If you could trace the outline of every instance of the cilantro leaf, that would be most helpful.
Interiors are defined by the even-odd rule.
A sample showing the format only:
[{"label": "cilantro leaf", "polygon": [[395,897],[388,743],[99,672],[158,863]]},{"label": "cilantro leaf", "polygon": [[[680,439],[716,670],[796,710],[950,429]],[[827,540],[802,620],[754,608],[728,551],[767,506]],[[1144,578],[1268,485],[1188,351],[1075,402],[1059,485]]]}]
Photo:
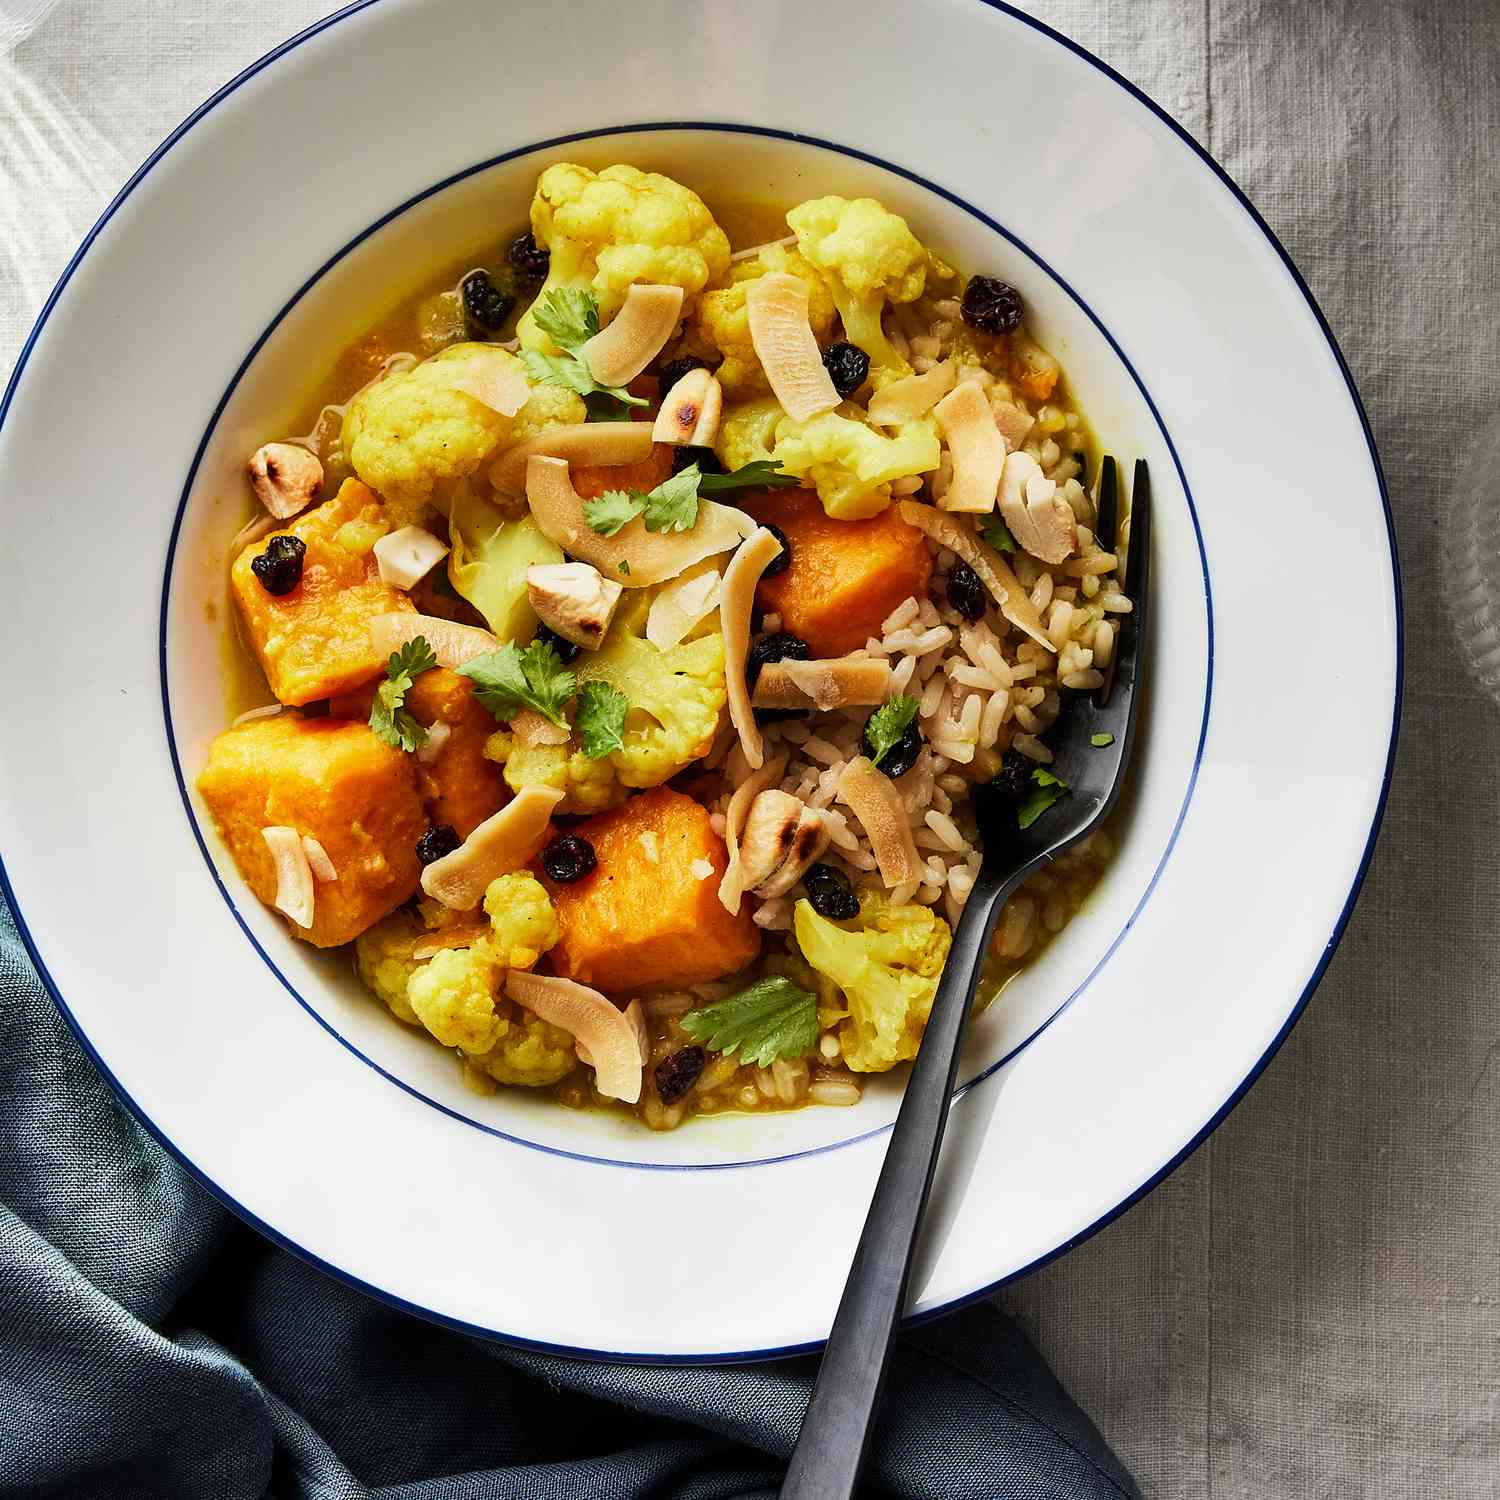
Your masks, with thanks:
[{"label": "cilantro leaf", "polygon": [[[597,300],[592,292],[581,288],[558,288],[550,292],[533,306],[533,321],[564,353],[552,356],[533,350],[522,350],[520,356],[528,375],[535,383],[561,385],[586,398],[603,395],[626,407],[649,406],[647,399],[633,396],[622,387],[605,386],[595,380],[587,364],[577,350],[601,329]],[[618,419],[611,413],[601,412],[596,404],[590,407],[590,415],[598,419]]]},{"label": "cilantro leaf", "polygon": [[740,1063],[767,1066],[776,1059],[802,1057],[817,1044],[818,1019],[815,994],[799,988],[784,976],[771,975],[716,1003],[686,1013],[679,1022],[683,1029],[712,1051],[728,1053],[738,1052]]},{"label": "cilantro leaf", "polygon": [[682,470],[648,492],[613,490],[583,503],[584,516],[591,529],[605,536],[612,536],[637,516],[643,515],[646,529],[653,532],[690,530],[698,519],[698,488],[701,476],[695,463]]},{"label": "cilantro leaf", "polygon": [[997,551],[1015,553],[1017,549],[1014,539],[1003,521],[998,517],[994,517],[981,531],[980,535],[987,544]]},{"label": "cilantro leaf", "polygon": [[590,759],[598,759],[623,746],[623,733],[629,701],[623,693],[605,682],[592,680],[585,683],[581,691],[576,719],[576,728],[580,732],[583,751]]},{"label": "cilantro leaf", "polygon": [[562,349],[573,351],[601,330],[597,299],[587,289],[563,287],[552,290],[532,310],[533,320],[537,328]]},{"label": "cilantro leaf", "polygon": [[371,708],[368,724],[381,740],[392,747],[409,752],[419,749],[427,740],[427,731],[403,706],[406,692],[411,688],[414,677],[436,666],[437,659],[426,639],[418,635],[390,655],[386,666],[387,680],[379,684]]},{"label": "cilantro leaf", "polygon": [[1114,743],[1114,736],[1110,733],[1097,733],[1091,736],[1090,741],[1091,746],[1098,748],[1104,748]]},{"label": "cilantro leaf", "polygon": [[622,559],[618,565],[618,571],[623,575],[630,575],[630,567],[628,561]]},{"label": "cilantro leaf", "polygon": [[680,532],[688,531],[696,524],[699,509],[698,496],[701,475],[697,465],[692,464],[654,488],[644,496],[644,516],[647,530],[653,532],[673,531]]},{"label": "cilantro leaf", "polygon": [[604,536],[613,536],[643,511],[645,498],[638,492],[610,490],[597,497],[584,500],[583,507],[585,520],[592,530]]},{"label": "cilantro leaf", "polygon": [[1031,778],[1033,786],[1019,808],[1017,815],[1018,827],[1023,830],[1029,828],[1043,813],[1069,793],[1069,786],[1042,766],[1033,767]]},{"label": "cilantro leaf", "polygon": [[511,642],[456,669],[475,683],[475,697],[498,721],[507,722],[523,707],[531,708],[559,727],[568,727],[560,710],[576,692],[576,677],[565,669],[553,645],[537,640],[521,651]]},{"label": "cilantro leaf", "polygon": [[907,695],[898,695],[881,705],[868,719],[865,732],[866,738],[873,753],[873,761],[877,766],[887,753],[900,741],[908,727],[915,719],[919,705],[918,700]]},{"label": "cilantro leaf", "polygon": [[800,482],[798,476],[785,472],[776,460],[756,460],[724,474],[708,474],[701,477],[698,491],[704,495],[747,488],[776,488],[796,485]]}]

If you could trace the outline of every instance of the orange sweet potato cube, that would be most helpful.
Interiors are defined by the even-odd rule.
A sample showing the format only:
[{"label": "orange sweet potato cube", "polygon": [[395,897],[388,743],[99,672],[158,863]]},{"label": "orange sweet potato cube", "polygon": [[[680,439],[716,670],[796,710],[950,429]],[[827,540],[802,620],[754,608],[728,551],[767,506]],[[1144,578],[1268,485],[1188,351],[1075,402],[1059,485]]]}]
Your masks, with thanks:
[{"label": "orange sweet potato cube", "polygon": [[302,515],[281,532],[302,539],[306,549],[301,580],[290,592],[277,598],[264,589],[251,568],[252,559],[266,549],[269,537],[248,545],[232,563],[231,586],[246,637],[257,657],[274,694],[283,704],[300,705],[346,692],[380,675],[386,659],[369,644],[369,621],[378,614],[414,608],[405,594],[381,580],[371,548],[390,522],[377,495],[355,480],[346,481],[336,496]]},{"label": "orange sweet potato cube", "polygon": [[[419,785],[432,826],[450,825],[463,838],[512,798],[500,765],[484,756],[484,744],[496,727],[495,719],[475,699],[471,680],[449,669],[436,667],[417,675],[405,698],[405,708],[427,729],[441,721],[450,731],[433,760],[417,763]],[[330,699],[329,712],[334,717],[368,721],[376,684]]]},{"label": "orange sweet potato cube", "polygon": [[273,859],[261,833],[265,827],[287,826],[320,842],[337,872],[337,880],[315,883],[314,921],[310,930],[292,926],[293,934],[323,948],[345,944],[411,897],[418,888],[420,869],[414,846],[427,828],[413,758],[385,745],[366,724],[287,713],[251,721],[223,732],[214,741],[196,785],[245,882],[262,902],[273,902],[277,884]]},{"label": "orange sweet potato cube", "polygon": [[814,658],[843,656],[879,634],[882,621],[909,596],[924,596],[931,573],[931,557],[922,534],[901,518],[894,506],[872,518],[851,521],[828,517],[815,493],[801,489],[788,489],[749,500],[743,506],[761,522],[776,525],[787,537],[790,562],[784,571],[761,582],[756,595],[761,609],[781,615],[781,629],[806,640]]},{"label": "orange sweet potato cube", "polygon": [[733,917],[720,902],[716,891],[728,861],[725,843],[711,829],[708,810],[692,799],[664,787],[637,795],[619,807],[584,821],[572,830],[594,846],[598,867],[593,873],[567,886],[548,881],[562,935],[550,955],[557,973],[614,994],[667,985],[684,985],[715,979],[745,967],[759,954],[760,934],[751,919],[748,903]]}]

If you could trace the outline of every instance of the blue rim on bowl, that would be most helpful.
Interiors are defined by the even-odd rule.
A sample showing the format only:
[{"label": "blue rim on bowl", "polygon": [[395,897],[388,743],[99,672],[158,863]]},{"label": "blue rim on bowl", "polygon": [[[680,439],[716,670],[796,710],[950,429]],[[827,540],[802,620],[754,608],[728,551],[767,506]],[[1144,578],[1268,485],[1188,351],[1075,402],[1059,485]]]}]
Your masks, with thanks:
[{"label": "blue rim on bowl", "polygon": [[[1372,471],[1375,478],[1385,519],[1392,572],[1396,655],[1391,727],[1380,790],[1375,806],[1367,839],[1348,892],[1330,936],[1302,990],[1283,1023],[1264,1051],[1236,1088],[1214,1113],[1173,1156],[1159,1166],[1111,1209],[1063,1243],[1027,1264],[1012,1271],[998,1280],[982,1285],[911,1317],[907,1321],[914,1324],[926,1321],[971,1303],[992,1293],[999,1287],[1026,1274],[1062,1254],[1092,1236],[1132,1206],[1167,1176],[1208,1136],[1236,1105],[1260,1075],[1298,1020],[1322,977],[1345,928],[1368,867],[1387,801],[1399,727],[1404,674],[1404,628],[1399,561],[1395,542],[1394,525],[1384,477],[1368,419],[1347,364],[1325,317],[1285,249],[1250,201],[1207,151],[1183,128],[1141,90],[1080,45],[1033,18],[998,0],[978,0],[981,4],[1001,12],[1060,45],[1106,77],[1139,103],[1176,136],[1210,172],[1215,179],[1244,211],[1275,253],[1314,319],[1333,357],[1345,385],[1367,447]],[[478,1326],[418,1305],[371,1284],[305,1250],[276,1229],[259,1218],[221,1189],[187,1158],[138,1107],[85,1036],[52,978],[26,924],[2,860],[0,860],[0,889],[4,894],[14,916],[23,944],[54,1001],[87,1055],[144,1126],[196,1181],[213,1193],[241,1218],[278,1245],[300,1257],[348,1285],[387,1304],[463,1333],[497,1339],[523,1347],[554,1353],[594,1359],[608,1359],[614,1357],[607,1351],[583,1349],[517,1337],[501,1330]],[[351,4],[306,28],[267,53],[243,70],[196,109],[158,146],[137,170],[104,211],[85,237],[52,290],[22,348],[15,367],[0,403],[0,428],[2,428],[30,356],[42,331],[46,325],[58,300],[104,227],[144,179],[157,165],[176,143],[226,99],[253,77],[305,42],[358,12],[377,4],[380,0],[355,0]],[[642,1354],[632,1353],[629,1357],[634,1363],[646,1362],[670,1364],[685,1364],[709,1362],[719,1363],[755,1359],[766,1359],[807,1352],[820,1346],[818,1340],[784,1347],[766,1348],[716,1354],[707,1361],[699,1356]],[[1194,761],[1194,770],[1170,840],[1146,893],[1148,897],[1175,839],[1191,796],[1202,746],[1202,732]],[[1074,997],[1070,996],[1034,1033],[1010,1053],[968,1083],[969,1087],[991,1075],[1006,1061],[1025,1046],[1060,1014]],[[875,164],[896,171],[945,197],[970,212],[978,212],[940,188],[912,174],[870,157],[863,157]],[[490,164],[486,162],[472,167],[419,195],[425,197],[456,180]],[[1210,633],[1209,652],[1210,685],[1205,694],[1204,723],[1206,727],[1207,719],[1208,697],[1211,690],[1212,656],[1212,617],[1210,603],[1209,624]],[[672,127],[635,125],[612,131],[590,131],[589,135],[618,134],[625,130],[659,129]],[[1072,294],[1070,288],[1024,246],[1012,236],[1006,236],[1052,274],[1055,280]],[[407,202],[369,228],[358,238],[362,239],[410,205]],[[706,122],[684,128],[712,129],[741,129],[745,128],[718,122]],[[335,256],[292,298],[293,303],[318,279],[339,256]],[[1075,298],[1093,320],[1123,360],[1124,356],[1108,333],[1082,302]],[[1204,568],[1204,584],[1206,593],[1209,585],[1206,559],[1203,555],[1202,540],[1200,535],[1198,541]],[[170,717],[165,696],[165,676],[163,675],[163,706],[168,716],[168,737],[170,746]],[[980,213],[978,217],[1002,234],[1007,232]],[[173,745],[172,756],[178,780],[181,786],[181,774]],[[1151,409],[1170,447],[1170,441],[1152,403]],[[814,1149],[821,1151],[835,1149],[841,1145],[852,1144],[853,1140]],[[824,142],[809,142],[813,144],[829,146],[830,149],[844,151],[849,149]],[[541,143],[523,149],[529,152],[559,141]],[[1186,493],[1186,477],[1178,463],[1178,472]],[[759,1163],[727,1163],[722,1165],[747,1166]],[[1142,394],[1150,405],[1150,399],[1141,385]],[[173,538],[174,544],[178,526],[174,522]],[[766,130],[759,133],[774,135],[779,132]],[[163,596],[163,608],[165,608],[166,588],[164,583]],[[859,151],[849,151],[850,155],[863,156]],[[619,1165],[639,1166],[639,1163],[619,1163]],[[1197,532],[1197,518],[1195,513],[1192,519]],[[338,255],[346,253],[351,246],[346,246]],[[520,1140],[519,1144],[532,1145],[537,1144]],[[1129,373],[1140,383],[1132,368]],[[565,140],[580,138],[575,136],[559,138]],[[1110,949],[1111,953],[1118,942],[1118,937]],[[255,354],[253,349],[245,362]],[[584,1158],[595,1162],[600,1158]],[[537,1147],[546,1150],[556,1150],[548,1147]],[[243,369],[235,375],[236,382]],[[265,340],[263,335],[256,348]],[[565,1156],[575,1153],[558,1152]],[[179,506],[178,522],[182,514]],[[444,1108],[429,1100],[437,1108]],[[679,121],[676,128],[683,128]],[[199,834],[200,847],[203,840]],[[226,890],[225,899],[230,900]],[[1177,456],[1173,449],[1174,462]],[[513,152],[506,155],[522,154]],[[806,140],[799,136],[795,139]],[[226,391],[225,400],[230,392]],[[208,858],[206,846],[204,852]]]}]

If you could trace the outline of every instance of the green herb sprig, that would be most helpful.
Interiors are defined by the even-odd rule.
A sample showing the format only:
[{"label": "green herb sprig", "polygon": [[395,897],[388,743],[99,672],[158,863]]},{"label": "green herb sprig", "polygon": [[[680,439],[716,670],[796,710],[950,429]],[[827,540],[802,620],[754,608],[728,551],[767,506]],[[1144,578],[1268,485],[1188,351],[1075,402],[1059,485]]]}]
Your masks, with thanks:
[{"label": "green herb sprig", "polygon": [[386,668],[386,681],[379,683],[370,711],[369,726],[385,744],[401,750],[414,753],[427,741],[427,731],[404,707],[405,696],[415,677],[437,665],[437,659],[428,641],[418,635],[390,655]]},{"label": "green herb sprig", "polygon": [[728,998],[684,1014],[679,1025],[711,1051],[738,1054],[741,1063],[765,1066],[778,1059],[794,1059],[808,1054],[818,1042],[817,998],[780,975],[769,975]]}]

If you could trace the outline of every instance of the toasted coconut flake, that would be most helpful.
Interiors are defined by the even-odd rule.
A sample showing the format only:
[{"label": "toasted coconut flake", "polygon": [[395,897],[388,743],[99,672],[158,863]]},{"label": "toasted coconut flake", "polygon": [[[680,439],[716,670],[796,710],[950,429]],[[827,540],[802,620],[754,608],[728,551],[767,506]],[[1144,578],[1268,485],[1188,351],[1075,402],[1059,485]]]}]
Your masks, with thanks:
[{"label": "toasted coconut flake", "polygon": [[572,486],[566,463],[556,458],[535,456],[528,461],[526,492],[532,514],[541,530],[567,553],[594,565],[605,578],[614,579],[627,588],[645,587],[669,580],[705,558],[728,551],[757,530],[755,520],[735,508],[700,499],[696,524],[687,532],[649,532],[639,516],[608,538],[592,530],[586,522],[582,501]]},{"label": "toasted coconut flake", "polygon": [[938,402],[933,410],[953,458],[953,478],[939,503],[944,510],[986,514],[994,509],[1007,452],[987,398],[976,383],[964,381]]},{"label": "toasted coconut flake", "polygon": [[738,915],[746,886],[741,861],[739,841],[752,803],[759,793],[779,780],[789,757],[782,755],[774,758],[748,776],[736,789],[731,798],[725,813],[725,837],[729,863],[720,883],[718,894],[721,902],[731,914]]},{"label": "toasted coconut flake", "polygon": [[530,385],[521,367],[513,361],[493,358],[475,358],[453,380],[454,388],[462,391],[503,416],[510,417],[518,413],[530,398]]},{"label": "toasted coconut flake", "polygon": [[1045,477],[1038,461],[1027,453],[1017,451],[1006,457],[999,493],[1000,511],[1016,542],[1028,553],[1050,564],[1062,563],[1077,549],[1076,518],[1055,482]]},{"label": "toasted coconut flake", "polygon": [[1012,402],[993,402],[992,407],[997,427],[1006,443],[1008,450],[1019,449],[1035,425],[1035,418],[1022,407]]},{"label": "toasted coconut flake", "polygon": [[859,656],[805,661],[785,660],[764,665],[757,681],[752,701],[754,707],[783,710],[813,708],[822,711],[843,707],[875,705],[885,701],[892,672],[889,661]]},{"label": "toasted coconut flake", "polygon": [[438,721],[427,728],[426,738],[415,754],[419,763],[431,764],[438,758],[452,733],[451,726],[444,722]]},{"label": "toasted coconut flake", "polygon": [[596,422],[557,426],[515,445],[501,454],[490,469],[489,477],[494,489],[510,496],[525,493],[528,460],[533,456],[553,457],[580,464],[607,466],[639,463],[649,456],[652,445],[652,431],[644,422]]},{"label": "toasted coconut flake", "polygon": [[921,418],[934,408],[954,387],[957,371],[953,361],[943,360],[924,373],[901,378],[881,387],[870,399],[867,410],[871,422],[883,426],[896,425]]},{"label": "toasted coconut flake", "polygon": [[595,1083],[600,1093],[632,1104],[639,1100],[642,1084],[642,1047],[637,1024],[600,992],[571,980],[512,969],[507,976],[504,987],[509,998],[572,1035],[588,1055],[595,1074]]},{"label": "toasted coconut flake", "polygon": [[[643,1006],[639,999],[632,999],[626,1006],[623,1014],[636,1034],[643,1069],[650,1059],[652,1048],[648,1024]],[[589,1067],[594,1066],[592,1053],[584,1042],[575,1039],[575,1053],[581,1063]]]},{"label": "toasted coconut flake", "polygon": [[570,731],[567,727],[555,724],[532,709],[522,708],[510,719],[509,728],[517,743],[527,747],[560,745],[569,742]]},{"label": "toasted coconut flake", "polygon": [[1004,618],[1050,652],[1056,650],[1029,595],[997,552],[981,541],[973,531],[952,516],[919,502],[902,501],[900,507],[902,517],[941,545],[950,548],[976,572],[996,600]]},{"label": "toasted coconut flake", "polygon": [[492,930],[488,923],[446,927],[428,934],[415,942],[412,949],[412,959],[425,962],[439,952],[452,948],[468,948],[489,937]]},{"label": "toasted coconut flake", "polygon": [[756,895],[768,900],[789,891],[829,843],[829,832],[823,815],[790,793],[770,787],[756,795],[747,816],[740,844],[742,879]]},{"label": "toasted coconut flake", "polygon": [[338,871],[321,843],[310,835],[303,835],[301,842],[310,869],[316,881],[327,883],[337,881]]},{"label": "toasted coconut flake", "polygon": [[314,923],[315,899],[313,876],[301,837],[295,829],[283,826],[270,826],[262,829],[262,836],[272,857],[277,879],[277,886],[272,904],[296,925],[309,930]]},{"label": "toasted coconut flake", "polygon": [[883,883],[889,889],[921,879],[921,866],[899,788],[868,757],[860,756],[848,763],[839,780],[837,795],[856,815],[868,835]]},{"label": "toasted coconut flake", "polygon": [[789,247],[796,244],[797,236],[793,234],[778,239],[742,249],[733,253],[730,258],[731,264],[738,263],[759,256],[763,250],[773,247]]},{"label": "toasted coconut flake", "polygon": [[372,618],[369,625],[370,640],[374,649],[383,654],[390,654],[420,636],[428,642],[440,665],[454,670],[477,657],[499,649],[500,639],[487,631],[438,617],[402,611],[385,613]]},{"label": "toasted coconut flake", "polygon": [[752,343],[775,396],[790,418],[801,421],[838,405],[840,398],[826,369],[810,324],[807,286],[799,277],[776,271],[754,280],[746,293],[746,308]]},{"label": "toasted coconut flake", "polygon": [[714,442],[722,415],[723,397],[721,384],[710,370],[697,368],[690,371],[674,384],[664,399],[652,430],[654,441],[681,446],[711,447]]},{"label": "toasted coconut flake", "polygon": [[399,589],[410,590],[450,551],[449,547],[424,528],[412,524],[382,536],[374,543],[373,551],[381,579]]},{"label": "toasted coconut flake", "polygon": [[624,386],[640,374],[676,332],[682,316],[683,289],[676,285],[635,284],[628,286],[623,303],[611,323],[581,346],[579,353],[596,381],[607,386]]},{"label": "toasted coconut flake", "polygon": [[551,814],[563,792],[549,787],[527,786],[504,807],[476,827],[458,849],[423,868],[420,882],[425,893],[452,909],[468,911],[478,906],[490,882],[525,865],[537,853],[545,839]]},{"label": "toasted coconut flake", "polygon": [[647,640],[659,650],[671,650],[681,643],[704,618],[718,607],[722,590],[722,575],[715,569],[677,579],[663,588],[652,601],[645,626]]},{"label": "toasted coconut flake", "polygon": [[249,461],[248,469],[255,494],[271,517],[283,520],[293,517],[312,503],[324,481],[324,469],[316,455],[298,443],[272,442],[257,449]]},{"label": "toasted coconut flake", "polygon": [[753,770],[761,765],[763,758],[763,739],[753,714],[746,679],[746,668],[751,618],[757,584],[767,564],[783,550],[773,533],[762,526],[738,549],[725,572],[720,605],[721,626],[724,639],[727,691],[730,716],[748,766]]}]

